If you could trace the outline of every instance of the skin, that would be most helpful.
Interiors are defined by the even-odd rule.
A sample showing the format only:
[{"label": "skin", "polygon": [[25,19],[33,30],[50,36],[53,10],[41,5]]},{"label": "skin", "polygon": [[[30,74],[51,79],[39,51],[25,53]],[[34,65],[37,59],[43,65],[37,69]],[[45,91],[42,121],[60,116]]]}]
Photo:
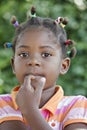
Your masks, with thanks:
[{"label": "skin", "polygon": [[[23,115],[26,119],[32,129],[33,130],[52,130],[46,121],[45,121],[40,112],[39,109],[40,108],[52,97],[55,92],[55,88],[56,82],[57,79],[60,74],[64,74],[68,71],[70,64],[70,59],[68,58],[63,59],[61,47],[59,43],[54,43],[54,35],[49,31],[43,28],[44,29],[33,29],[29,30],[25,33],[18,39],[18,43],[16,46],[16,48],[14,58],[12,58],[12,63],[13,71],[15,74],[21,86],[17,95],[16,98],[17,105],[18,105]],[[9,121],[2,123],[0,126],[0,130],[20,130],[18,129],[25,130],[30,130],[20,121]],[[64,128],[64,130],[71,130],[69,129],[76,130],[87,130],[87,126],[84,124],[79,123],[75,124],[71,124]],[[40,124],[39,122],[40,120]]]}]

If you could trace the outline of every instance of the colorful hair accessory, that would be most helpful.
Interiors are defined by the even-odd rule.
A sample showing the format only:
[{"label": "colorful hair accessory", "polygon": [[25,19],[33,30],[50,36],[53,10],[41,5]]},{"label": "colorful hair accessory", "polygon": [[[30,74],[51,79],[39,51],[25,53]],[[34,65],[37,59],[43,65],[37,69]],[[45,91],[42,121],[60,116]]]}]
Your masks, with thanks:
[{"label": "colorful hair accessory", "polygon": [[74,47],[72,48],[70,49],[72,50],[67,51],[67,56],[71,58],[74,58],[77,52],[76,48]]},{"label": "colorful hair accessory", "polygon": [[12,48],[12,43],[8,42],[4,44],[4,47],[7,48]]},{"label": "colorful hair accessory", "polygon": [[68,19],[66,18],[64,18],[62,22],[65,26],[68,22]]},{"label": "colorful hair accessory", "polygon": [[62,17],[58,17],[58,23],[60,24],[63,20],[63,18]]},{"label": "colorful hair accessory", "polygon": [[65,26],[68,22],[69,21],[64,18],[60,17],[58,17],[55,21],[56,24],[60,24],[63,29]]},{"label": "colorful hair accessory", "polygon": [[17,21],[15,16],[14,15],[11,19],[11,23],[12,23],[14,27],[18,27],[19,25],[18,21]]},{"label": "colorful hair accessory", "polygon": [[30,17],[36,17],[36,14],[32,14],[34,15],[30,14]]},{"label": "colorful hair accessory", "polygon": [[67,41],[66,39],[65,45],[69,45],[73,44],[72,40],[68,39]]},{"label": "colorful hair accessory", "polygon": [[36,17],[36,10],[34,6],[31,8],[30,18],[31,17]]},{"label": "colorful hair accessory", "polygon": [[65,24],[61,23],[60,24],[63,29],[65,26]]},{"label": "colorful hair accessory", "polygon": [[60,24],[62,22],[63,18],[62,17],[58,17],[55,21],[56,24]]},{"label": "colorful hair accessory", "polygon": [[18,21],[17,20],[14,24],[13,23],[14,27],[18,27],[19,25]]},{"label": "colorful hair accessory", "polygon": [[71,52],[72,51],[67,51],[67,55],[70,56]]}]

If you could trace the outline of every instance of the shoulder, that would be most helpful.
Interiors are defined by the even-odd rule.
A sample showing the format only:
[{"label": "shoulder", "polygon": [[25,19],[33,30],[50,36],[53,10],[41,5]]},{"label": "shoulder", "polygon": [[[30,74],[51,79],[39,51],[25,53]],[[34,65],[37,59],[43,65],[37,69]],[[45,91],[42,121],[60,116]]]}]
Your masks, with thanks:
[{"label": "shoulder", "polygon": [[10,95],[11,94],[2,94],[4,95],[0,95],[0,120],[2,116],[3,118],[4,114],[5,116],[7,112],[8,115],[8,112],[12,105],[12,99]]},{"label": "shoulder", "polygon": [[[58,103],[57,110],[58,112],[63,113],[63,116],[67,118],[65,119],[70,118],[78,118],[76,117],[80,118],[81,116],[81,119],[84,115],[84,119],[86,117],[87,119],[87,98],[83,96],[79,96],[81,95],[77,96],[64,96],[60,102]],[[85,112],[85,116],[84,114]]]},{"label": "shoulder", "polygon": [[12,102],[12,99],[10,94],[4,94],[0,95],[0,108],[2,108],[8,104]]},{"label": "shoulder", "polygon": [[5,122],[3,121],[14,120],[21,120],[22,122],[23,118],[22,120],[22,115],[20,111],[14,108],[14,106],[12,98],[10,94],[2,94],[4,95],[0,95],[0,123]]},{"label": "shoulder", "polygon": [[58,108],[66,106],[67,107],[75,107],[73,106],[82,107],[80,106],[85,107],[85,104],[87,108],[87,98],[83,96],[79,95],[77,96],[64,96],[58,105]]},{"label": "shoulder", "polygon": [[82,118],[84,115],[84,119],[86,117],[87,119],[87,98],[83,96],[82,96],[78,95],[80,96],[73,96],[65,97],[63,100],[63,104],[65,108],[66,106],[66,112],[68,116],[72,118],[72,116],[75,118]]},{"label": "shoulder", "polygon": [[64,127],[70,124],[76,123],[80,123],[78,122],[83,123],[87,123],[87,98],[83,96],[79,95],[80,96],[71,96],[67,97],[69,96],[63,98],[61,102],[63,111],[64,111],[63,116],[64,114],[64,121],[63,119]]}]

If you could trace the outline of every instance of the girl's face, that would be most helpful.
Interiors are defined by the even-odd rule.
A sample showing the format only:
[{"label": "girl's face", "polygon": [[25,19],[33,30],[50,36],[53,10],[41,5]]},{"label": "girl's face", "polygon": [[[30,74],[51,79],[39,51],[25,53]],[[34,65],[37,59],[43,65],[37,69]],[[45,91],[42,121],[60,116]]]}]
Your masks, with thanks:
[{"label": "girl's face", "polygon": [[[67,68],[65,64],[65,60],[62,59],[62,52],[61,47],[59,43],[56,44],[54,41],[55,41],[55,37],[54,37],[53,33],[50,32],[45,29],[31,29],[30,31],[30,29],[23,34],[22,34],[18,40],[18,42],[16,46],[14,58],[12,61],[13,65],[13,69],[20,84],[22,84],[24,82],[24,78],[29,75],[39,76],[44,77],[46,78],[46,82],[44,88],[45,89],[52,87],[56,84],[56,81],[60,73],[65,73],[66,68]],[[68,65],[68,62],[67,63]]]}]

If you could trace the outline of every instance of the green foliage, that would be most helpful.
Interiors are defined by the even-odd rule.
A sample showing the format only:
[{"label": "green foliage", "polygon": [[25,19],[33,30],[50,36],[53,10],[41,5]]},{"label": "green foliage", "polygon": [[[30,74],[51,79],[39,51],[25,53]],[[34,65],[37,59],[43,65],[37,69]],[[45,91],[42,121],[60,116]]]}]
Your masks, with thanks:
[{"label": "green foliage", "polygon": [[74,39],[74,41],[76,41],[77,52],[78,50],[76,58],[71,61],[71,66],[69,72],[64,76],[60,76],[60,77],[57,83],[62,85],[64,89],[66,94],[70,95],[74,95],[81,94],[87,96],[87,59],[86,61],[87,55],[87,4],[86,0],[83,1],[83,6],[75,4],[74,1],[70,0],[24,0],[2,0],[4,1],[0,1],[0,93],[9,93],[13,86],[17,85],[18,83],[14,75],[13,75],[10,63],[10,59],[12,55],[12,51],[9,49],[4,49],[3,44],[6,42],[11,42],[14,35],[14,31],[15,31],[14,27],[10,24],[10,19],[12,15],[16,15],[18,19],[19,22],[24,22],[22,21],[26,20],[26,13],[31,6],[34,5],[37,9],[37,15],[45,17],[50,17],[54,19],[55,19],[59,16],[68,17],[69,19],[69,23],[66,27],[65,29],[66,29],[68,34],[68,38]]}]

